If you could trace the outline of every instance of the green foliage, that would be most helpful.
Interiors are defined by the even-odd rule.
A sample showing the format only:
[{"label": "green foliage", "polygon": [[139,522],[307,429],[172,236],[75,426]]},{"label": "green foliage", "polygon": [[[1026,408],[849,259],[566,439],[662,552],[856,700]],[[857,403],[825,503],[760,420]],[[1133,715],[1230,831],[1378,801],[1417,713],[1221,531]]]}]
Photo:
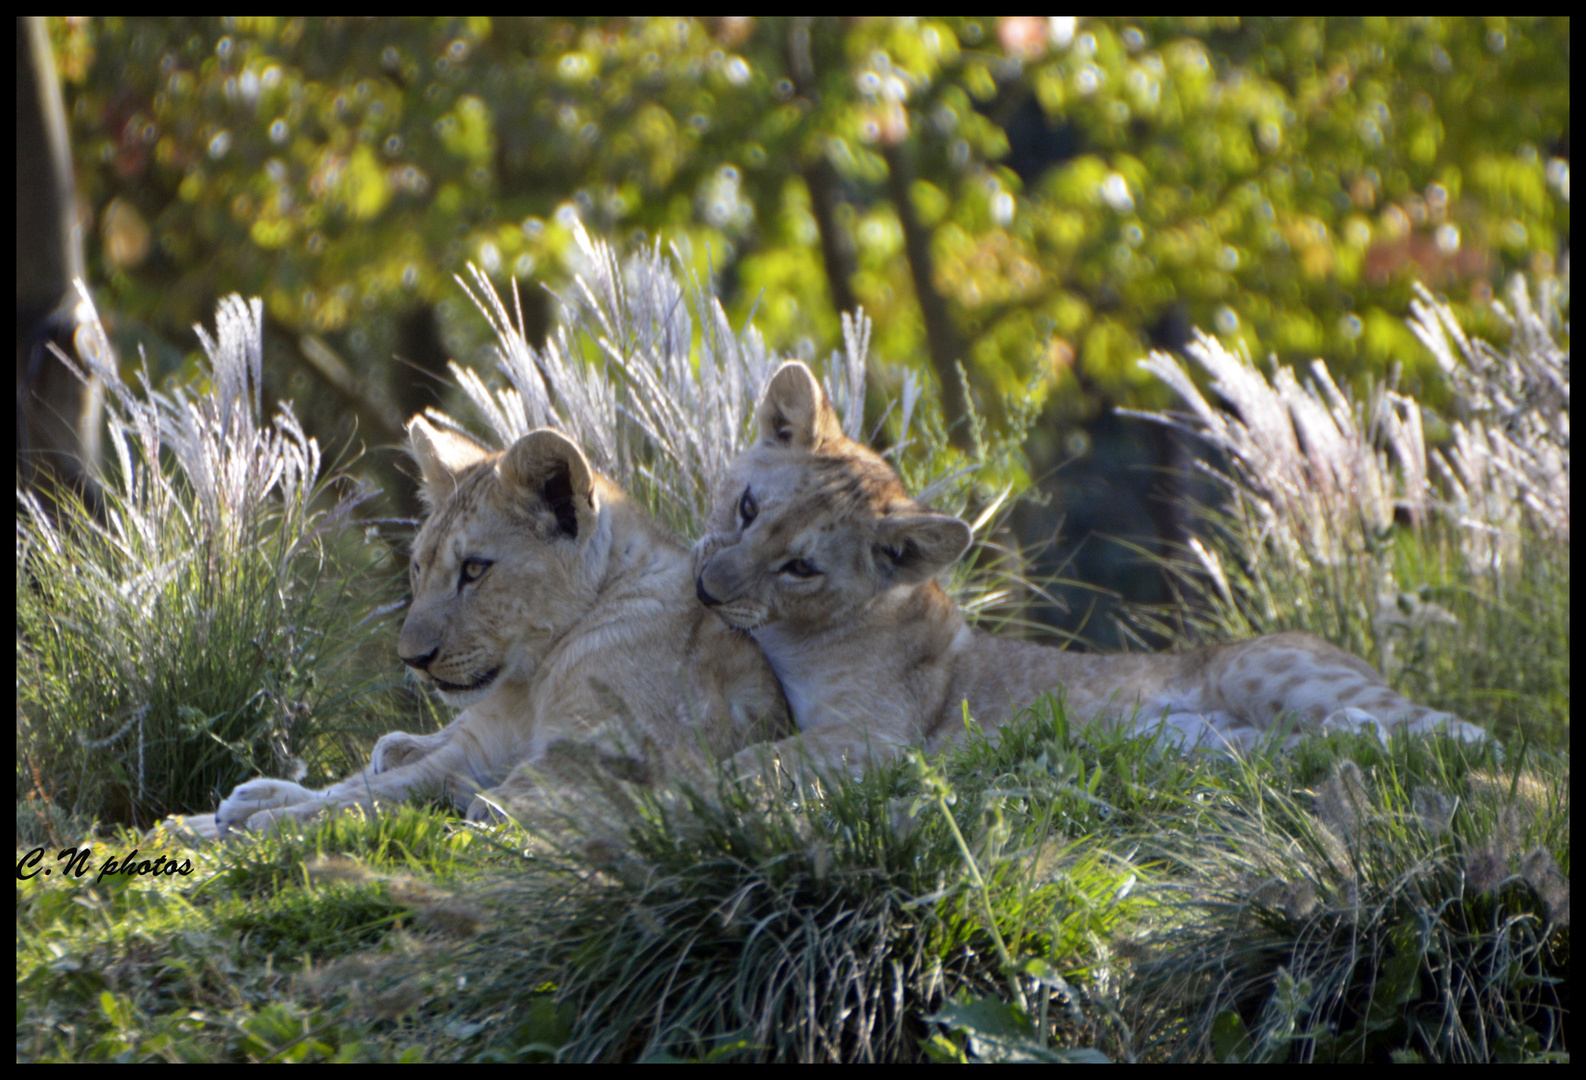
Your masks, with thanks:
[{"label": "green foliage", "polygon": [[968,1063],[972,1060],[995,1062],[1104,1063],[1109,1059],[1094,1050],[1055,1050],[1048,1047],[1022,1009],[992,996],[973,997],[961,991],[954,999],[943,1004],[940,1010],[928,1018],[964,1039],[967,1047],[941,1034],[934,1035],[924,1048],[931,1060],[941,1063]]},{"label": "green foliage", "polygon": [[[472,260],[493,277],[537,278],[561,289],[578,269],[571,221],[621,240],[667,234],[697,271],[718,276],[735,322],[757,310],[771,348],[810,358],[839,339],[836,297],[871,312],[881,356],[923,358],[922,304],[943,305],[963,340],[962,363],[988,404],[1037,380],[1072,415],[1106,404],[1162,401],[1133,365],[1164,321],[1206,327],[1294,362],[1325,354],[1345,380],[1404,364],[1407,388],[1438,403],[1433,372],[1400,324],[1415,277],[1445,291],[1478,322],[1495,278],[1523,268],[1545,277],[1568,238],[1569,23],[1555,18],[1167,18],[720,19],[498,19],[117,18],[52,22],[82,188],[101,241],[90,253],[117,306],[177,339],[223,290],[263,296],[270,316],[295,332],[342,332],[363,366],[387,366],[393,314],[416,303],[440,305],[460,343],[480,340],[457,316],[450,279]],[[915,173],[906,188],[925,230],[937,297],[918,297],[889,175],[906,157]],[[832,252],[850,252],[844,282],[829,280]]]}]

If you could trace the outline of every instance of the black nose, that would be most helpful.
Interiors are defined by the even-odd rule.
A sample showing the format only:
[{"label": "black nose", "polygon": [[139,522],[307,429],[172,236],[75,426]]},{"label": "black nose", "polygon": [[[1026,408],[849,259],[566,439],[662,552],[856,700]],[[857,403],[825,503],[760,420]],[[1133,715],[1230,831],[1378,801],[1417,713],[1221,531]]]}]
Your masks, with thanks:
[{"label": "black nose", "polygon": [[696,577],[696,596],[705,606],[717,606],[720,602],[709,593],[705,588],[703,584],[702,577]]},{"label": "black nose", "polygon": [[420,656],[411,657],[401,656],[402,663],[418,671],[428,671],[430,665],[435,659],[439,651],[438,647]]}]

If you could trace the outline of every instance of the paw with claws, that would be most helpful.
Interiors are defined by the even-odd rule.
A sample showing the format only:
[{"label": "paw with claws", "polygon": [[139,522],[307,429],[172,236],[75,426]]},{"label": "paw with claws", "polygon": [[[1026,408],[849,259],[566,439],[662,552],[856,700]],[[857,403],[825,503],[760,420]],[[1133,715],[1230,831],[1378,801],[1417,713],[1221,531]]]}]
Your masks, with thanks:
[{"label": "paw with claws", "polygon": [[262,778],[241,784],[224,800],[215,815],[218,834],[222,836],[233,830],[252,832],[270,831],[285,820],[304,821],[318,813],[327,805],[323,794],[286,780]]}]

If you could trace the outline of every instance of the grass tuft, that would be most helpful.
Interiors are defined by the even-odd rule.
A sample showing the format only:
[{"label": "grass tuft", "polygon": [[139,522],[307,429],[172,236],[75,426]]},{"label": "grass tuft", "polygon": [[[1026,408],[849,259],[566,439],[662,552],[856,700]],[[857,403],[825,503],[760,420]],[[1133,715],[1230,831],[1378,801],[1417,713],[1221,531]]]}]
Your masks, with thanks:
[{"label": "grass tuft", "polygon": [[[1191,829],[1167,829],[1145,850],[1162,858],[1175,885],[1170,917],[1129,944],[1138,962],[1126,1005],[1133,1031],[1157,1033],[1135,1047],[1143,1055],[1226,1061],[1519,1061],[1567,1051],[1569,930],[1568,883],[1557,860],[1568,858],[1568,784],[1543,760],[1510,771],[1466,758],[1457,744],[1394,742],[1393,760],[1373,769],[1341,756],[1309,787],[1284,787],[1269,773],[1248,773],[1239,800],[1210,806]],[[1463,785],[1451,784],[1446,770],[1467,770]]]},{"label": "grass tuft", "polygon": [[[338,750],[327,734],[367,702],[380,682],[350,674],[345,662],[386,628],[367,609],[386,552],[349,527],[363,493],[321,476],[320,450],[285,405],[267,424],[260,417],[261,307],[232,296],[218,307],[215,336],[197,329],[208,357],[207,386],[163,393],[150,387],[145,369],[136,390],[124,382],[96,313],[84,327],[82,364],[106,386],[113,464],[101,476],[103,516],[66,497],[48,510],[30,493],[19,491],[16,533],[19,802],[50,806],[74,820],[146,825],[168,813],[206,809],[235,784],[261,773],[298,777],[325,769]],[[56,826],[43,810],[19,813],[19,822],[47,832]]]}]

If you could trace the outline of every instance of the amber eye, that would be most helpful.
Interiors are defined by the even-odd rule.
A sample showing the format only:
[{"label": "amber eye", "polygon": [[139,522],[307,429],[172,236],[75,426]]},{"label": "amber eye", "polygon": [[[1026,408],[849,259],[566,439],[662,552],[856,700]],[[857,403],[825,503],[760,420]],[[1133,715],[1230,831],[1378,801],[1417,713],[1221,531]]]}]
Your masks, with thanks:
[{"label": "amber eye", "polygon": [[788,561],[780,568],[782,573],[786,573],[798,578],[808,578],[816,576],[819,572],[813,564],[805,559],[800,558]]},{"label": "amber eye", "polygon": [[479,559],[470,559],[464,561],[461,568],[459,578],[459,588],[477,581],[483,576],[492,564],[490,561]]},{"label": "amber eye", "polygon": [[740,516],[743,524],[747,525],[754,520],[758,512],[758,506],[750,491],[747,487],[740,500],[739,509]]}]

